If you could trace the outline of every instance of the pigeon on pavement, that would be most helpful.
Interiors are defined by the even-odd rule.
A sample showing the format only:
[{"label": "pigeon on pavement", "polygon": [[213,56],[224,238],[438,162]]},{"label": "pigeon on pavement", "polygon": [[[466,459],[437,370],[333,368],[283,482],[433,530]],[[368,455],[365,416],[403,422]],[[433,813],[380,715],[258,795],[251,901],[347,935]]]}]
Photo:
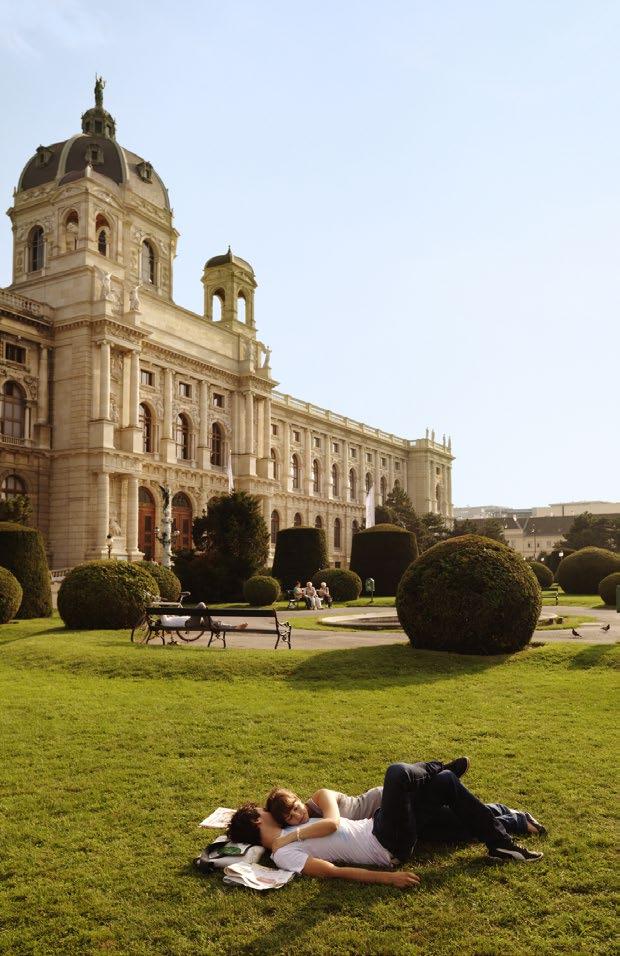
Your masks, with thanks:
[{"label": "pigeon on pavement", "polygon": [[604,631],[609,631],[610,629],[610,623],[607,624],[601,628]]},{"label": "pigeon on pavement", "polygon": [[581,636],[573,627],[572,631],[572,635],[576,637],[580,637]]}]

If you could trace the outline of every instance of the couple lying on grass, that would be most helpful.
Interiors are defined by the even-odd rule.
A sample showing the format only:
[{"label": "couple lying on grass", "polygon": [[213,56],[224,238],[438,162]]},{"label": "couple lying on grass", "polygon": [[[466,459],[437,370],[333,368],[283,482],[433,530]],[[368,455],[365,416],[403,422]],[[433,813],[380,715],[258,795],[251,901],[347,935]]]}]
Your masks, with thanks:
[{"label": "couple lying on grass", "polygon": [[[271,852],[273,861],[279,868],[315,877],[350,879],[358,882],[388,884],[404,889],[418,884],[421,878],[409,871],[393,871],[408,860],[419,838],[443,842],[479,841],[487,845],[490,859],[500,861],[532,862],[544,855],[516,844],[510,834],[545,836],[545,828],[526,812],[513,810],[501,804],[484,804],[463,785],[460,778],[468,771],[469,759],[461,756],[447,765],[435,760],[413,764],[393,763],[386,770],[383,787],[376,787],[357,797],[352,797],[327,789],[318,790],[305,804],[291,791],[279,788],[270,791],[265,808],[247,802],[234,813],[228,828],[228,837],[235,841],[261,845]],[[370,870],[366,866],[383,868]]]}]

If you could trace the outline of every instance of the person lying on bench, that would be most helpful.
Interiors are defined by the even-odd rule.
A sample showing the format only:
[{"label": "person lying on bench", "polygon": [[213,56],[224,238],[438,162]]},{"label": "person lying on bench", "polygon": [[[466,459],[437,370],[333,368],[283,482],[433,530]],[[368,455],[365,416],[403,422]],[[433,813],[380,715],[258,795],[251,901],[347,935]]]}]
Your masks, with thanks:
[{"label": "person lying on bench", "polygon": [[[270,812],[254,803],[243,804],[233,816],[227,831],[230,839],[262,846],[271,851],[274,863],[280,868],[315,877],[348,879],[359,882],[385,884],[404,889],[419,884],[420,878],[410,871],[394,871],[393,867],[406,862],[414,849],[420,830],[429,822],[437,819],[443,806],[449,807],[462,827],[487,846],[490,859],[499,861],[530,862],[540,859],[544,854],[531,851],[514,843],[500,820],[462,784],[454,770],[439,761],[413,763],[393,763],[386,769],[381,805],[372,819],[352,820],[340,817],[334,799],[330,816],[282,829]],[[369,871],[366,866],[383,868]]]},{"label": "person lying on bench", "polygon": [[[212,617],[205,618],[199,614],[190,616],[187,620],[186,625],[187,629],[197,629],[201,628],[219,631],[234,631],[245,630],[248,626],[247,622],[243,622],[237,625],[225,623]],[[195,605],[195,610],[206,610],[207,606],[203,601]]]}]

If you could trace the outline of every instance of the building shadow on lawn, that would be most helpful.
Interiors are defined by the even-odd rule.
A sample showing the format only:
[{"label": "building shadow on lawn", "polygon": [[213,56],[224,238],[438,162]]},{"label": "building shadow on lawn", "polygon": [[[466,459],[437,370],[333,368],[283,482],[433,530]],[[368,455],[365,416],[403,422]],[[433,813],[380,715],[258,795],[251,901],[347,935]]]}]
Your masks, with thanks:
[{"label": "building shadow on lawn", "polygon": [[353,648],[317,653],[299,664],[287,679],[289,683],[299,685],[302,690],[328,680],[330,688],[347,689],[376,689],[383,686],[421,684],[458,679],[465,674],[479,674],[491,667],[505,662],[507,655],[495,656],[460,655],[448,652],[415,650],[408,645],[384,645],[382,646]]}]

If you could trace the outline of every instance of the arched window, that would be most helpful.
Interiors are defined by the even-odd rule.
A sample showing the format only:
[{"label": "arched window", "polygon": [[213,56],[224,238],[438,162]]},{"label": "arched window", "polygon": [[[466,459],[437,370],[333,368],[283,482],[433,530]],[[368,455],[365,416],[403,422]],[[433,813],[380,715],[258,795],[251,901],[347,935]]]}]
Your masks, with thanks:
[{"label": "arched window", "polygon": [[400,488],[400,483],[399,479],[396,479],[394,482],[394,486],[393,486],[395,490]]},{"label": "arched window", "polygon": [[368,494],[372,486],[372,476],[368,471],[365,476],[365,493]]},{"label": "arched window", "polygon": [[352,524],[352,534],[356,534],[359,530],[359,523],[357,519],[353,519]]},{"label": "arched window", "polygon": [[138,549],[144,553],[145,560],[153,560],[154,556],[155,544],[154,534],[156,515],[155,501],[150,491],[145,486],[140,486],[139,490],[138,499],[139,506],[138,513]]},{"label": "arched window", "polygon": [[302,524],[302,517],[300,513],[296,513],[294,516],[293,526],[296,527],[300,527]]},{"label": "arched window", "polygon": [[174,550],[189,549],[192,545],[192,507],[190,499],[185,493],[180,492],[175,494],[172,500],[172,514],[173,532],[178,532],[174,538]]},{"label": "arched window", "polygon": [[156,277],[156,262],[155,253],[153,247],[146,239],[142,244],[141,263],[141,278],[143,283],[154,285]]},{"label": "arched window", "polygon": [[23,480],[16,474],[10,474],[3,479],[0,491],[0,497],[4,500],[21,495],[26,495],[26,486]]},{"label": "arched window", "polygon": [[314,494],[320,494],[320,468],[318,460],[313,460],[312,468],[313,490]]},{"label": "arched window", "polygon": [[247,322],[246,313],[246,299],[244,293],[240,292],[237,298],[237,320],[240,322],[245,324]]},{"label": "arched window", "polygon": [[279,530],[280,524],[280,520],[279,513],[275,510],[271,513],[270,536],[271,544],[276,545],[276,538]]},{"label": "arched window", "polygon": [[350,500],[355,501],[357,497],[357,478],[356,473],[354,469],[350,469],[349,474],[349,484]]},{"label": "arched window", "polygon": [[153,446],[153,423],[152,414],[149,408],[146,404],[141,403],[139,406],[139,424],[142,431],[143,441],[143,453],[152,453],[154,449]]},{"label": "arched window", "polygon": [[223,289],[219,289],[213,293],[211,301],[212,319],[214,321],[222,321],[225,299],[225,293]]},{"label": "arched window", "polygon": [[339,485],[339,477],[338,466],[334,463],[331,470],[332,484],[332,493],[334,498],[338,498],[340,494]]},{"label": "arched window", "polygon": [[26,437],[26,395],[17,383],[8,381],[4,384],[2,394],[2,405],[0,417],[0,426],[3,436],[22,439]]},{"label": "arched window", "polygon": [[107,256],[109,252],[109,243],[110,229],[108,221],[103,215],[99,214],[96,218],[96,230],[98,251],[102,256]]},{"label": "arched window", "polygon": [[338,517],[334,521],[334,549],[341,549],[341,521]]},{"label": "arched window", "polygon": [[321,516],[317,514],[315,521],[315,528],[318,529],[322,529],[323,527],[323,521]]},{"label": "arched window", "polygon": [[279,477],[279,472],[277,456],[276,450],[272,448],[270,454],[271,459],[272,463],[272,476],[276,481]]},{"label": "arched window", "polygon": [[28,243],[28,263],[29,271],[36,271],[42,269],[44,264],[44,233],[42,227],[36,225],[30,232]]},{"label": "arched window", "polygon": [[300,477],[300,466],[299,459],[297,455],[293,455],[291,460],[292,470],[291,472],[292,476],[292,484],[293,490],[299,490],[301,482]]},{"label": "arched window", "polygon": [[179,460],[190,460],[190,427],[189,420],[185,414],[178,414],[176,421],[175,435],[176,447],[176,455]]},{"label": "arched window", "polygon": [[387,482],[385,476],[382,476],[380,483],[380,496],[381,504],[385,506],[387,495]]},{"label": "arched window", "polygon": [[79,229],[79,219],[77,211],[73,210],[65,217],[65,252],[71,252],[77,250],[77,245]]},{"label": "arched window", "polygon": [[211,464],[218,467],[222,467],[223,465],[224,450],[223,445],[223,432],[221,426],[217,423],[213,423],[211,431]]}]

